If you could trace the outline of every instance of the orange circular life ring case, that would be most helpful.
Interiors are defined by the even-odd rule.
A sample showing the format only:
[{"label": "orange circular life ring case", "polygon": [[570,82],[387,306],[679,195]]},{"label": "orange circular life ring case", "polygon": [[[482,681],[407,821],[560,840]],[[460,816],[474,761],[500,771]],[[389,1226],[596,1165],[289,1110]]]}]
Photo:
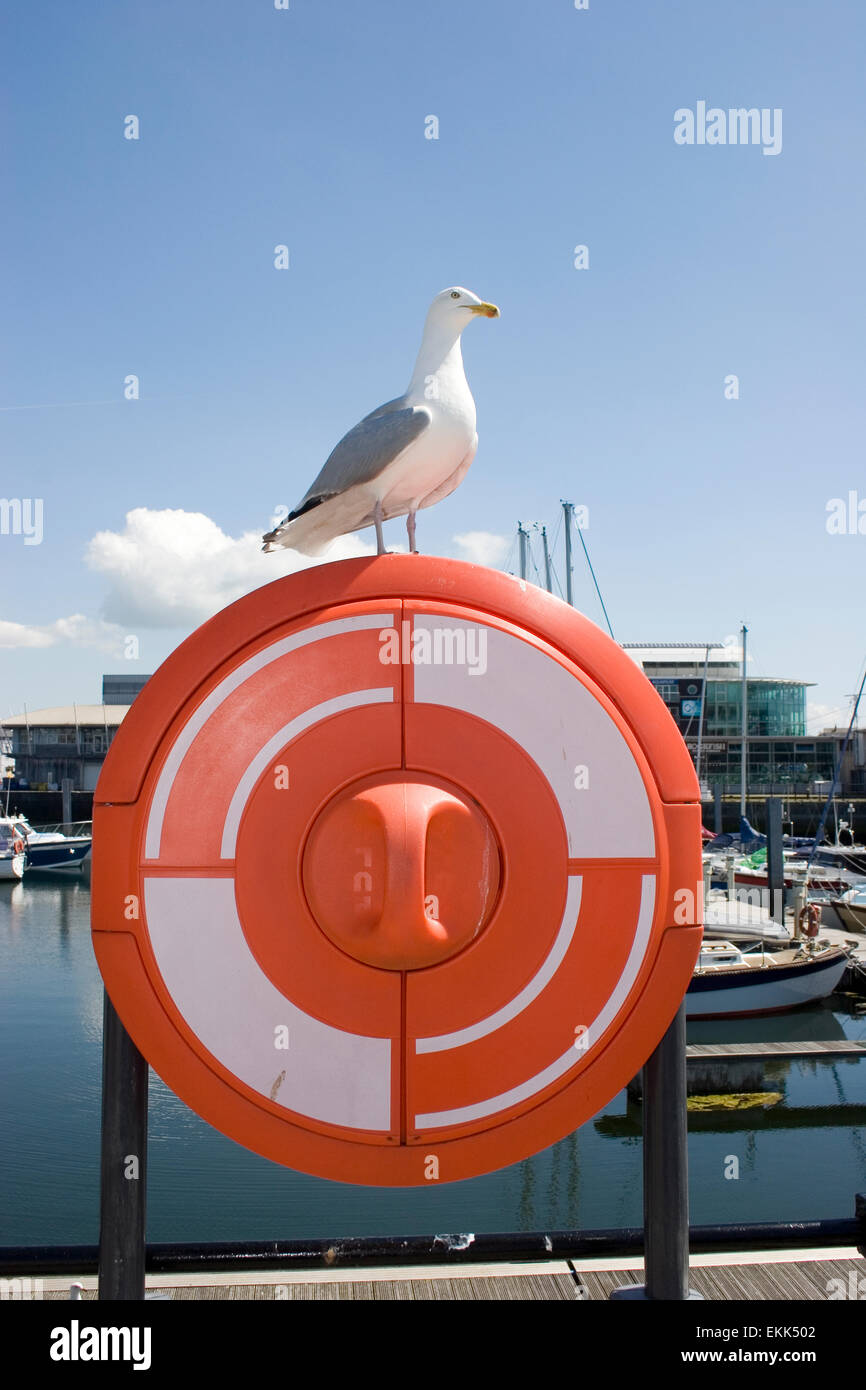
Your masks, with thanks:
[{"label": "orange circular life ring case", "polygon": [[[661,700],[636,664],[595,625],[552,595],[497,571],[431,556],[388,555],[315,567],[277,581],[241,599],[202,626],[172,654],[137,697],[110,747],[95,795],[92,885],[93,943],[106,988],[128,1032],[158,1074],[195,1112],[239,1143],[279,1163],[333,1180],[391,1186],[428,1185],[471,1177],[519,1161],[574,1131],[626,1085],[659,1041],[686,991],[700,946],[700,802],[692,760]],[[699,911],[682,912],[684,889]]]}]

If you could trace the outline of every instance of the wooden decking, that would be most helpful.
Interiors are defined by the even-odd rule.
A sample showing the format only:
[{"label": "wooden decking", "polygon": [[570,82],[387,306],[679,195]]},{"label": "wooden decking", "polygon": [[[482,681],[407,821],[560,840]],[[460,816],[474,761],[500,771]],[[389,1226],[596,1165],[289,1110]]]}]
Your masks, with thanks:
[{"label": "wooden decking", "polygon": [[692,1044],[687,1046],[687,1063],[700,1060],[743,1061],[827,1057],[856,1057],[866,1055],[866,1044],[856,1041],[843,1039],[824,1042],[813,1042],[803,1041],[789,1042],[779,1041],[760,1043],[732,1044]]},{"label": "wooden decking", "polygon": [[[689,1095],[711,1095],[735,1092],[775,1091],[780,1076],[786,1069],[785,1064],[792,1061],[827,1062],[856,1062],[866,1055],[866,1044],[854,1040],[839,1039],[822,1042],[775,1042],[732,1044],[691,1044],[686,1049],[687,1091]],[[638,1073],[627,1085],[629,1101],[639,1101],[642,1095],[643,1073]],[[796,1123],[796,1115],[786,1111],[786,1119]]]},{"label": "wooden decking", "polygon": [[[278,1271],[148,1277],[148,1298],[189,1301],[605,1301],[616,1287],[643,1282],[643,1261],[626,1258],[541,1263],[428,1268],[325,1271],[286,1274]],[[695,1255],[691,1260],[690,1287],[709,1301],[827,1301],[832,1293],[847,1298],[866,1295],[866,1261],[852,1248],[818,1250]],[[70,1279],[44,1278],[41,1296],[53,1300],[68,1300]],[[96,1279],[88,1276],[76,1282],[83,1284],[82,1299],[96,1298]]]}]

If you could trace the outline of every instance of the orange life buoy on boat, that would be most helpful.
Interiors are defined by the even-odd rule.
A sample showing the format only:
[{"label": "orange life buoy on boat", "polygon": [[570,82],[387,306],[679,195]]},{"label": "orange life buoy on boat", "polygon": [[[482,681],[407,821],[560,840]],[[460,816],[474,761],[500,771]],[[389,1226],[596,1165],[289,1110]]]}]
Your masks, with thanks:
[{"label": "orange life buoy on boat", "polygon": [[816,938],[819,932],[821,917],[821,909],[817,903],[807,903],[800,912],[800,925],[801,933],[808,938]]},{"label": "orange life buoy on boat", "polygon": [[13,850],[15,854],[23,853],[25,849],[25,842],[17,833],[13,838]]}]

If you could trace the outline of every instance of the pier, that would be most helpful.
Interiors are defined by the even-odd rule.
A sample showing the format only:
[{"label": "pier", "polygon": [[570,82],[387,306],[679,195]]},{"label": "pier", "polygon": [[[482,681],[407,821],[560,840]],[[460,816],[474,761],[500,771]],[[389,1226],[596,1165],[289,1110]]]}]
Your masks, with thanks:
[{"label": "pier", "polygon": [[[614,1289],[643,1282],[643,1259],[629,1256],[525,1263],[479,1263],[459,1267],[428,1266],[378,1269],[300,1271],[270,1270],[148,1275],[146,1299],[183,1301],[607,1301]],[[816,1301],[846,1298],[866,1295],[866,1264],[854,1246],[801,1250],[695,1254],[690,1259],[689,1285],[709,1301]],[[82,1275],[75,1279],[53,1277],[42,1280],[41,1296],[47,1300],[69,1300],[71,1282],[82,1300],[96,1300],[96,1276]]]},{"label": "pier", "polygon": [[[691,1096],[705,1096],[770,1091],[778,1088],[778,1075],[768,1077],[767,1071],[775,1063],[797,1060],[837,1060],[856,1061],[866,1055],[866,1044],[857,1041],[840,1039],[826,1042],[819,1041],[773,1042],[741,1044],[704,1044],[688,1045],[686,1051],[686,1093]],[[639,1101],[642,1096],[642,1072],[627,1085],[628,1101]]]}]

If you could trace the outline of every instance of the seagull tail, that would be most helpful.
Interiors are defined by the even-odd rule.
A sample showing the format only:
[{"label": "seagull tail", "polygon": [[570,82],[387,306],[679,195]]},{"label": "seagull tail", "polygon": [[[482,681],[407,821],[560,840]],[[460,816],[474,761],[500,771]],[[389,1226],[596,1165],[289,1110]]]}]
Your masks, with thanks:
[{"label": "seagull tail", "polygon": [[263,551],[268,554],[280,548],[290,548],[308,556],[317,557],[325,553],[334,537],[329,535],[322,537],[309,522],[310,513],[305,513],[291,521],[283,524],[263,535]]}]

